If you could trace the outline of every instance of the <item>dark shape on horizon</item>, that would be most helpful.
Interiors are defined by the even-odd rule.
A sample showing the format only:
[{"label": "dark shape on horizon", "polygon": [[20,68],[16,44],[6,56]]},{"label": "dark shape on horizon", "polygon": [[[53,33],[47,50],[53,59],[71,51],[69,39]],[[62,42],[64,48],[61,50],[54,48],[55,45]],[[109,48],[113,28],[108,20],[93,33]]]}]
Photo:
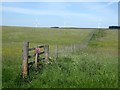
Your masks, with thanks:
[{"label": "dark shape on horizon", "polygon": [[58,27],[50,27],[53,28],[60,28]]},{"label": "dark shape on horizon", "polygon": [[109,26],[109,29],[120,29],[120,26]]}]

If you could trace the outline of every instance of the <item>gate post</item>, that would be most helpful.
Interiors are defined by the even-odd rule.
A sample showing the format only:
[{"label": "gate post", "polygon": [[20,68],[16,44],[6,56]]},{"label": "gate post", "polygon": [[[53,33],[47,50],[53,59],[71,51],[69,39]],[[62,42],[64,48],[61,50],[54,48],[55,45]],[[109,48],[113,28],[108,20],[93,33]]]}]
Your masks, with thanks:
[{"label": "gate post", "polygon": [[35,67],[37,70],[38,64],[38,60],[40,52],[40,49],[37,45],[37,48],[35,50]]},{"label": "gate post", "polygon": [[22,70],[22,75],[24,79],[28,74],[28,52],[29,46],[29,42],[24,42],[23,47],[23,57]]},{"label": "gate post", "polygon": [[45,64],[48,64],[49,60],[49,45],[45,45],[44,47],[45,53]]},{"label": "gate post", "polygon": [[[58,45],[56,45],[56,51],[55,51],[55,60],[57,60],[58,59]],[[56,61],[55,62],[56,62]]]}]

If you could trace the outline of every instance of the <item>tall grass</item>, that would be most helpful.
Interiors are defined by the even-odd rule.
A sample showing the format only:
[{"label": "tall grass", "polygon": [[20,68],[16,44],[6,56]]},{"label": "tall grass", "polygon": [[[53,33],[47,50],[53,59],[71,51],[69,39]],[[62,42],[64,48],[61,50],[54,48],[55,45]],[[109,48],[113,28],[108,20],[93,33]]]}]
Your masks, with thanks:
[{"label": "tall grass", "polygon": [[[17,84],[15,81],[14,87],[21,87],[38,88],[74,88],[72,87],[79,88],[109,88],[107,87],[112,88],[117,87],[118,80],[117,65],[117,61],[113,61],[118,59],[115,57],[105,54],[106,55],[99,53],[87,53],[89,50],[89,52],[92,50],[88,49],[86,49],[76,54],[72,54],[71,56],[61,57],[58,58],[56,62],[49,65],[43,67],[38,73],[33,70],[30,74],[28,78],[25,82],[20,80],[19,81],[17,76]],[[97,52],[96,49],[95,51]]]},{"label": "tall grass", "polygon": [[[80,44],[87,40],[90,35],[94,30],[89,29],[85,30],[79,29],[50,29],[28,28],[8,27],[3,27],[3,47],[2,52],[3,50],[2,57],[3,57],[2,64],[2,71],[3,69],[2,77],[3,87],[32,88],[59,88],[57,87],[64,88],[78,88],[76,87],[85,88],[94,88],[94,87],[98,88],[102,87],[103,88],[113,87],[113,88],[117,87],[118,77],[117,78],[118,74],[117,65],[118,67],[117,59],[118,61],[117,46],[118,43],[117,38],[117,31],[105,31],[107,30],[101,31],[96,31],[94,35],[91,39],[87,47],[83,49],[79,49],[75,52],[68,55],[64,52],[65,56],[60,56],[56,61],[56,63],[52,62],[53,63],[46,66],[45,64],[40,70],[36,71],[35,72],[34,67],[30,67],[30,72],[28,78],[24,80],[23,81],[21,77],[22,59],[22,42],[26,40],[31,42],[30,47],[37,46],[35,45],[42,44],[49,44],[51,49],[50,51],[54,51],[55,47],[55,45],[62,46],[69,46],[72,44]],[[63,50],[67,50],[65,49],[63,48]],[[110,44],[107,43],[109,42]]]}]

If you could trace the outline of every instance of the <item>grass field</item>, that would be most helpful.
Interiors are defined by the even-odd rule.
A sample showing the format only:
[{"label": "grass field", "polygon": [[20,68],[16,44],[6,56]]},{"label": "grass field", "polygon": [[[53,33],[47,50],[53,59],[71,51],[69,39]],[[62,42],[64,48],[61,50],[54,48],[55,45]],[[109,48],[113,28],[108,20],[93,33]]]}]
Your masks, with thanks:
[{"label": "grass field", "polygon": [[[50,28],[52,29],[44,28],[35,28],[13,27],[2,27],[2,87],[5,88],[26,88],[59,88],[85,88],[83,87],[90,88],[101,88],[99,87],[106,88],[110,87],[114,88],[118,87],[118,31],[116,30],[108,30],[86,29],[56,29]],[[55,45],[62,46],[69,46],[72,44],[86,44],[90,38],[90,40],[87,46],[87,47],[70,54],[63,57],[62,56],[57,59],[56,62],[49,65],[45,66],[40,70],[37,72],[31,70],[31,72],[28,78],[24,81],[21,78],[22,54],[22,46],[24,41],[29,41],[30,43],[30,47],[36,46],[42,44],[49,44],[50,46],[50,53],[55,50]],[[94,32],[93,36],[91,38],[90,35]]]}]

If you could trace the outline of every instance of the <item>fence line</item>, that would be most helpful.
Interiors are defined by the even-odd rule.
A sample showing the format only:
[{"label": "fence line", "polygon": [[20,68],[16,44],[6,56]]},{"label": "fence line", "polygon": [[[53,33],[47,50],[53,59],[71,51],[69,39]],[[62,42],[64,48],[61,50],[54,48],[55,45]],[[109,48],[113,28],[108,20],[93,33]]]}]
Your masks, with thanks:
[{"label": "fence line", "polygon": [[50,52],[50,54],[53,58],[54,56],[55,63],[58,57],[66,57],[66,56],[71,54],[77,51],[79,51],[87,47],[89,43],[89,42],[93,36],[96,30],[93,31],[93,32],[89,34],[88,38],[81,44],[77,44],[65,45],[59,45],[61,46],[55,45],[54,49],[55,48],[54,50]]},{"label": "fence line", "polygon": [[74,53],[77,51],[82,49],[83,48],[82,45],[78,44],[72,44],[70,45],[54,45],[54,46],[52,50],[50,50],[50,56],[54,59],[55,63],[56,61],[59,57],[65,57]]},{"label": "fence line", "polygon": [[[85,41],[84,43],[80,44],[74,44],[66,46],[65,45],[61,46],[56,45],[53,50],[54,51],[52,51],[49,53],[49,49],[49,45],[38,45],[37,47],[33,48],[29,48],[29,42],[25,42],[23,46],[23,58],[22,73],[24,79],[28,74],[28,69],[29,65],[35,64],[35,68],[39,67],[38,66],[38,62],[42,61],[40,60],[45,60],[45,64],[48,64],[49,62],[49,55],[50,53],[50,56],[52,56],[54,61],[56,62],[57,58],[63,56],[61,57],[66,57],[66,56],[71,54],[77,51],[87,47],[87,46],[89,42],[93,36],[95,32],[94,30],[93,32],[89,34],[89,36]],[[28,59],[33,58],[34,56],[35,60],[31,62],[28,63]],[[35,51],[35,53],[31,55],[30,56],[29,51]],[[43,58],[39,56],[42,54],[46,55],[45,56],[44,58],[43,56]],[[45,50],[41,51],[41,49],[42,48]]]}]

